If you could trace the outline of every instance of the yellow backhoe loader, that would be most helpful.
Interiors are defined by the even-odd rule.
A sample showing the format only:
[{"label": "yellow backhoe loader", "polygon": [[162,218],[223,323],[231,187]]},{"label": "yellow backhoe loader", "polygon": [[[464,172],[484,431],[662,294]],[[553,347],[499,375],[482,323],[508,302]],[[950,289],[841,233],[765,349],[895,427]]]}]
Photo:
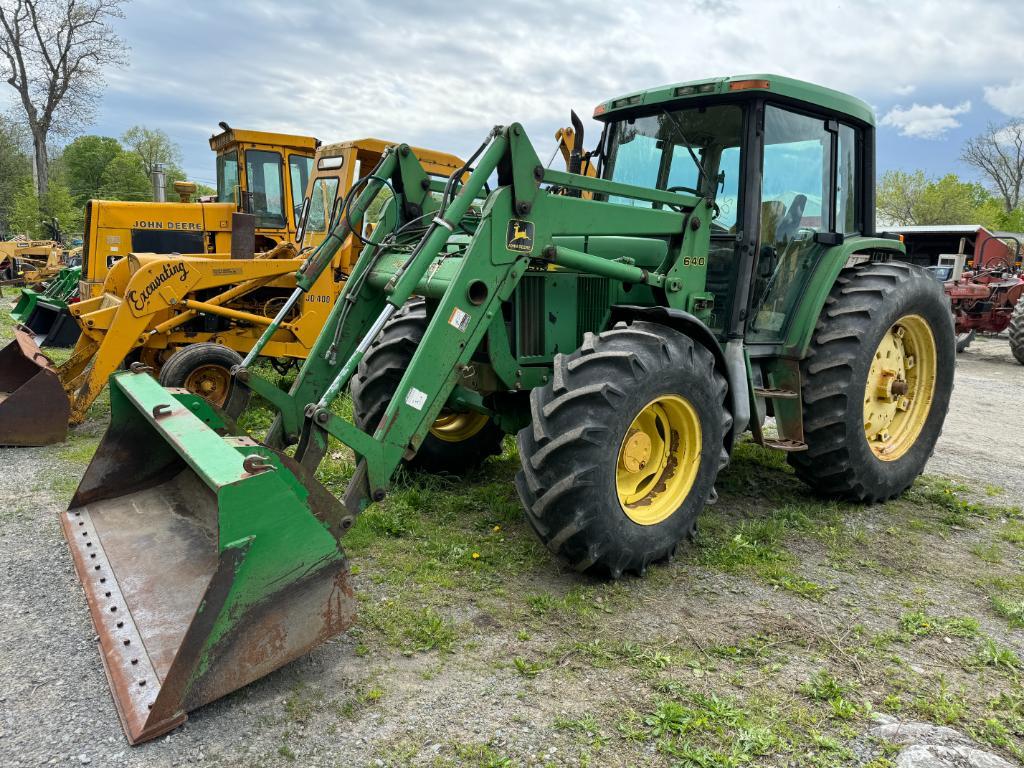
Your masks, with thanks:
[{"label": "yellow backhoe loader", "polygon": [[[83,331],[70,358],[58,367],[50,363],[24,331],[0,353],[0,369],[9,369],[0,376],[0,445],[44,445],[65,440],[68,426],[80,423],[112,373],[125,361],[150,369],[165,386],[184,387],[235,415],[245,407],[245,400],[229,400],[230,370],[254,344],[294,290],[296,273],[303,262],[296,247],[286,241],[263,253],[238,260],[224,254],[195,255],[130,253],[110,266],[101,294],[69,306],[69,310]],[[377,139],[363,139],[320,147],[305,201],[293,207],[303,249],[324,240],[332,219],[340,216],[345,197],[376,164],[390,143]],[[363,245],[362,236],[356,233],[338,250],[331,268],[324,271],[261,352],[280,366],[303,360],[326,319]],[[428,173],[445,178],[463,165],[459,157],[417,148],[415,153]]]}]

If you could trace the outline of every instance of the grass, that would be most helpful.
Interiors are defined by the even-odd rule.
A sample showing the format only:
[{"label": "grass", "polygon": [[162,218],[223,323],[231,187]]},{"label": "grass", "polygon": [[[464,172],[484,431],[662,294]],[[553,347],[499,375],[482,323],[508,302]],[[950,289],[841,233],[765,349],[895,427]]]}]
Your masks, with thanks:
[{"label": "grass", "polygon": [[978,632],[979,625],[976,619],[969,617],[960,617],[944,618],[932,616],[923,611],[919,610],[903,614],[899,621],[899,627],[905,639],[918,638],[936,634],[951,637],[974,637]]}]

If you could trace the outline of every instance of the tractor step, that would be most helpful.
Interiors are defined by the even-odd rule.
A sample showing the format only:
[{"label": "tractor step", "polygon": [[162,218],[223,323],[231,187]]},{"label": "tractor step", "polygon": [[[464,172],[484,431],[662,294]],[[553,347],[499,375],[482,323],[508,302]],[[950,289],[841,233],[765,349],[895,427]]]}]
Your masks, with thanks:
[{"label": "tractor step", "polygon": [[769,399],[798,399],[799,393],[793,390],[776,388],[754,387],[754,396]]},{"label": "tractor step", "polygon": [[806,443],[799,441],[775,438],[764,438],[763,446],[786,452],[799,452],[807,450],[808,446]]}]

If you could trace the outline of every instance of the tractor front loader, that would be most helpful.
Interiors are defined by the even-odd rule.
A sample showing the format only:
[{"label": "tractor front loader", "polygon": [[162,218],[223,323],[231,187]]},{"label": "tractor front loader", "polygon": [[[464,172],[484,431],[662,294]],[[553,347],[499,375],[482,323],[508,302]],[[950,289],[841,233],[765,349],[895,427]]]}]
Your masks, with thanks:
[{"label": "tractor front loader", "polygon": [[[213,406],[134,371],[113,374],[111,425],[62,521],[97,625],[114,695],[132,742],[163,732],[226,686],[205,686],[206,674],[241,684],[306,647],[309,636],[280,623],[280,652],[256,670],[222,649],[263,643],[263,618],[275,605],[313,623],[318,639],[340,629],[332,591],[297,586],[298,577],[322,566],[344,584],[343,536],[362,509],[385,498],[393,475],[402,462],[427,470],[464,471],[494,450],[506,433],[516,433],[521,466],[516,483],[530,525],[552,553],[575,569],[610,576],[643,572],[691,534],[740,433],[749,428],[756,442],[786,452],[799,477],[824,495],[873,502],[905,491],[922,470],[945,418],[952,383],[954,327],[940,286],[919,268],[893,262],[902,245],[875,234],[873,218],[873,116],[866,104],[842,94],[783,77],[756,75],[685,83],[634,93],[599,105],[594,115],[606,125],[594,154],[594,177],[544,168],[521,124],[495,128],[471,160],[468,178],[456,172],[438,197],[408,146],[392,150],[349,196],[335,227],[298,272],[296,291],[234,373],[235,385],[261,393],[280,413],[264,445],[236,432]],[[350,235],[384,185],[394,192],[289,393],[279,391],[248,366]],[[357,467],[338,504],[312,477],[333,436],[355,452]],[[175,657],[167,668],[126,675],[141,644]],[[165,533],[168,559],[156,562],[142,556],[153,527]],[[354,423],[336,415],[331,404],[347,388],[353,399]],[[144,456],[126,470],[119,458]],[[164,615],[164,602],[177,605],[175,617]],[[187,572],[195,586],[176,589]]]}]

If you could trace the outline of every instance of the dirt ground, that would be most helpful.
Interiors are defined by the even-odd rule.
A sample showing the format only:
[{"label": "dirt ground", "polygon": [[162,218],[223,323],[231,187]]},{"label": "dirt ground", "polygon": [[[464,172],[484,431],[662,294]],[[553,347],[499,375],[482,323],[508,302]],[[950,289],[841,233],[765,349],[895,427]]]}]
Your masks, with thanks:
[{"label": "dirt ground", "polygon": [[953,404],[947,417],[944,431],[928,471],[971,478],[1001,486],[1014,493],[1018,501],[1024,499],[1024,473],[1021,462],[1024,452],[1024,368],[1011,356],[1006,337],[979,336],[964,354],[959,356]]},{"label": "dirt ground", "polygon": [[192,714],[184,726],[151,744],[128,747],[109,695],[89,615],[57,522],[105,425],[94,417],[63,446],[0,451],[0,766],[79,765],[116,766],[651,765],[823,765],[892,766],[896,747],[868,734],[877,711],[953,726],[1010,761],[1024,749],[1024,701],[1018,656],[1024,656],[1024,586],[1021,582],[1024,430],[1024,368],[1014,363],[1002,339],[982,339],[959,359],[953,405],[927,478],[904,500],[870,508],[822,503],[808,494],[782,464],[746,446],[720,481],[721,501],[708,512],[698,543],[641,578],[605,584],[560,571],[521,522],[509,481],[517,460],[508,451],[467,487],[409,487],[368,519],[350,544],[361,603],[359,628],[244,689]]}]

